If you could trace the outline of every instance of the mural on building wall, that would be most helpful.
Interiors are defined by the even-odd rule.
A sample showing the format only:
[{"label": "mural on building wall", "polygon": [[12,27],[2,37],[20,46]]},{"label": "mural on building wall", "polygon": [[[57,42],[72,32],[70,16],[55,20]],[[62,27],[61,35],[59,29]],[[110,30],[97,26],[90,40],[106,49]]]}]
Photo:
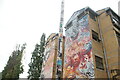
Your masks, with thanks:
[{"label": "mural on building wall", "polygon": [[59,45],[58,49],[57,60],[57,69],[56,78],[60,78],[62,74],[62,47],[63,49],[62,44],[63,40],[62,37],[59,37],[59,43],[58,47]]},{"label": "mural on building wall", "polygon": [[54,41],[48,45],[47,46],[45,49],[45,54],[46,54],[45,58],[46,56],[45,66],[43,66],[43,70],[42,74],[44,77],[45,78],[52,78],[53,68],[54,59],[55,51],[55,41]]},{"label": "mural on building wall", "polygon": [[94,78],[94,68],[92,54],[92,43],[90,37],[90,32],[88,24],[88,15],[86,15],[81,18],[82,19],[77,20],[77,17],[73,22],[72,27],[70,27],[67,31],[66,29],[65,35],[66,33],[65,48],[64,64],[64,78]]}]

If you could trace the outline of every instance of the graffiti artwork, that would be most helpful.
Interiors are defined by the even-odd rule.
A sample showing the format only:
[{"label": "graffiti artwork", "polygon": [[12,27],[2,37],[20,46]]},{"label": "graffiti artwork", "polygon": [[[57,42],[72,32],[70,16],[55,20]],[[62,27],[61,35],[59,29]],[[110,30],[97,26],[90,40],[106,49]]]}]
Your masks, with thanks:
[{"label": "graffiti artwork", "polygon": [[55,42],[54,41],[48,45],[47,46],[45,49],[46,56],[46,60],[45,65],[43,68],[44,69],[42,73],[43,76],[44,74],[44,78],[52,78],[53,69],[53,65],[55,52]]},{"label": "graffiti artwork", "polygon": [[[90,37],[90,33],[88,23],[88,15],[83,16],[80,20],[77,21],[79,22],[75,23],[75,21],[72,27],[70,27],[70,28],[66,30],[65,35],[66,33],[65,48],[64,64],[64,74],[63,72],[64,78],[94,78],[94,68],[92,54],[92,43]],[[73,26],[75,25],[77,24],[79,26]]]},{"label": "graffiti artwork", "polygon": [[56,78],[61,78],[62,70],[62,44],[63,40],[62,42],[62,37],[59,37],[59,41],[58,45],[59,43],[58,47],[59,45],[58,49],[57,60],[57,69]]}]

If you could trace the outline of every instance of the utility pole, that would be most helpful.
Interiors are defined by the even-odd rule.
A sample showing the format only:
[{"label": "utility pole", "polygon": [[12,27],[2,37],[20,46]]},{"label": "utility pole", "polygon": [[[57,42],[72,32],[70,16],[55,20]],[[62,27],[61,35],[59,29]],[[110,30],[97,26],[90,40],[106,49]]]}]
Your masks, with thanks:
[{"label": "utility pole", "polygon": [[59,32],[59,37],[63,37],[63,28],[64,16],[64,0],[62,0],[61,5],[61,14],[60,19]]},{"label": "utility pole", "polygon": [[62,75],[62,52],[63,48],[62,50],[63,46],[62,48],[63,38],[63,29],[64,15],[64,0],[62,0],[61,5],[61,11],[60,22],[59,31],[59,35],[58,48],[57,60],[57,64],[56,77],[58,80],[60,80]]}]

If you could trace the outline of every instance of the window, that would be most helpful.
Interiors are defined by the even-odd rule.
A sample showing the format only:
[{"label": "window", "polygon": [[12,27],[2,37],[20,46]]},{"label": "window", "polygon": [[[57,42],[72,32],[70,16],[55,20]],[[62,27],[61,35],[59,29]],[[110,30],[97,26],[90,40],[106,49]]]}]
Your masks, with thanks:
[{"label": "window", "polygon": [[120,23],[117,19],[113,18],[112,17],[112,22],[115,27],[119,29],[120,29]]},{"label": "window", "polygon": [[56,35],[52,37],[52,41],[56,39]]},{"label": "window", "polygon": [[90,18],[94,20],[95,22],[96,20],[96,16],[90,12],[89,14]]},{"label": "window", "polygon": [[104,70],[103,63],[103,61],[101,57],[95,56],[96,68]]},{"label": "window", "polygon": [[99,38],[98,33],[92,30],[92,38],[97,41],[100,42]]}]

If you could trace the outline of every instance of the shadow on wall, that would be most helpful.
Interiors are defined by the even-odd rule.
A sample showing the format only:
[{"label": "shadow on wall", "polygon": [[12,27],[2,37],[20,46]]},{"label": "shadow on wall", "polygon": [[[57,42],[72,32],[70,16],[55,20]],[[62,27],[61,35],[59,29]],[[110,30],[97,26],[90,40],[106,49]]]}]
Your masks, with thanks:
[{"label": "shadow on wall", "polygon": [[2,79],[2,72],[0,72],[0,80]]}]

